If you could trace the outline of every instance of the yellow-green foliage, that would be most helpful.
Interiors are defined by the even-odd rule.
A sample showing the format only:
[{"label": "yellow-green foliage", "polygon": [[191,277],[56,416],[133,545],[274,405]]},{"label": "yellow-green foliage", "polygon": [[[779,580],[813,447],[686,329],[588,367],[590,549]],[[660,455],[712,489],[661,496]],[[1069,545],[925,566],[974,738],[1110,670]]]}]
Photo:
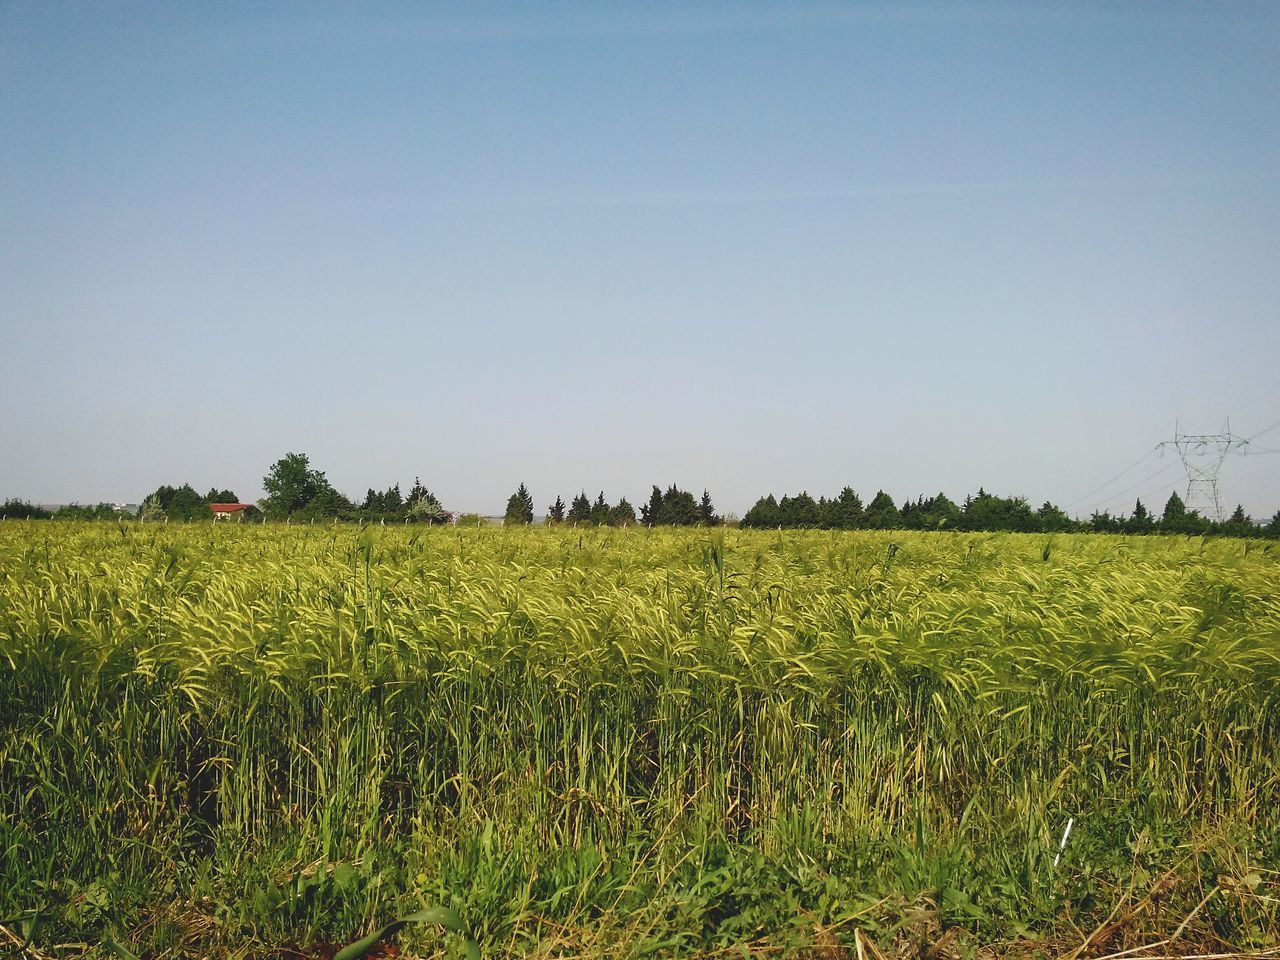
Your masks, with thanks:
[{"label": "yellow-green foliage", "polygon": [[[1087,926],[1164,870],[1172,927],[1217,883],[1220,892],[1193,919],[1230,943],[1270,943],[1278,928],[1266,867],[1279,863],[1280,548],[1223,539],[738,531],[92,526],[8,522],[0,526],[0,915],[41,910],[50,929],[135,931],[151,949],[181,951],[190,931],[171,915],[208,914],[204,943],[352,936],[401,909],[442,901],[455,906],[490,950],[526,951],[555,939],[678,953],[762,939],[787,945],[852,916],[884,932],[915,903],[985,939]],[[1052,865],[1068,817],[1076,825],[1059,867]]]}]

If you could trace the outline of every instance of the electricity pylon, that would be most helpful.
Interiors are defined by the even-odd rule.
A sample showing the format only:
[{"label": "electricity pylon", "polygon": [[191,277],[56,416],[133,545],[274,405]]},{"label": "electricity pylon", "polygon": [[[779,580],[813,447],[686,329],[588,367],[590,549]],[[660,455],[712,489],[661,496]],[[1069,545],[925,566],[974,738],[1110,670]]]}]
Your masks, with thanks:
[{"label": "electricity pylon", "polygon": [[1214,520],[1221,524],[1223,517],[1218,485],[1218,475],[1227,456],[1234,451],[1247,452],[1249,440],[1232,435],[1228,418],[1224,425],[1222,433],[1197,435],[1182,434],[1176,421],[1174,439],[1160,443],[1157,448],[1163,453],[1166,446],[1172,446],[1177,450],[1187,474],[1188,482],[1185,504],[1188,510],[1193,509],[1193,503],[1203,499],[1206,509],[1211,509]]}]

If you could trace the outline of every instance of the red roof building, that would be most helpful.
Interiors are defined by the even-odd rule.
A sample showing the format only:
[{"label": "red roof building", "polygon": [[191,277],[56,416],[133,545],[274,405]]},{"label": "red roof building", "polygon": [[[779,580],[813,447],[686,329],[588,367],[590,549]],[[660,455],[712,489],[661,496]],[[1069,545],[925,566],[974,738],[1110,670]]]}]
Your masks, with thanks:
[{"label": "red roof building", "polygon": [[211,503],[210,507],[216,519],[228,519],[243,516],[244,512],[251,508],[253,504],[233,503]]}]

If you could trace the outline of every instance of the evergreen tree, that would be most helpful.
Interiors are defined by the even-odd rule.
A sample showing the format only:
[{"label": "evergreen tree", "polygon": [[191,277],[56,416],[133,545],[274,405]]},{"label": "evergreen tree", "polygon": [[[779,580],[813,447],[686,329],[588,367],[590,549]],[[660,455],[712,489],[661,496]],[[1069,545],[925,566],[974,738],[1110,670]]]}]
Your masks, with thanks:
[{"label": "evergreen tree", "polygon": [[793,529],[802,528],[816,528],[819,524],[819,512],[818,505],[806,491],[793,498],[784,496],[779,503],[778,511],[779,515],[779,523],[785,528]]},{"label": "evergreen tree", "polygon": [[1123,528],[1123,521],[1110,515],[1109,511],[1096,511],[1091,515],[1090,528],[1093,532],[1105,533],[1122,532]]},{"label": "evergreen tree", "polygon": [[612,526],[633,526],[636,522],[636,515],[634,509],[624,496],[609,512],[608,521]]},{"label": "evergreen tree", "polygon": [[1265,536],[1272,538],[1280,538],[1280,509],[1273,516],[1267,525],[1262,529]]},{"label": "evergreen tree", "polygon": [[688,526],[696,525],[699,521],[698,504],[691,492],[681,490],[673,484],[662,494],[661,507],[659,514],[659,523],[667,525]]},{"label": "evergreen tree", "polygon": [[681,490],[672,483],[665,492],[655,485],[652,490],[648,503],[641,507],[641,522],[648,526],[661,525],[675,525],[686,526],[699,524],[701,515],[698,502],[690,492]]},{"label": "evergreen tree", "polygon": [[1155,520],[1140,499],[1137,499],[1133,513],[1124,525],[1124,531],[1128,533],[1144,534],[1155,530]]},{"label": "evergreen tree", "polygon": [[1187,514],[1184,502],[1175,490],[1170,496],[1164,508],[1160,523],[1161,529],[1167,532],[1181,532],[1186,526]]},{"label": "evergreen tree", "polygon": [[977,531],[1006,531],[1035,532],[1041,528],[1037,515],[1024,497],[1005,498],[992,495],[981,488],[975,497],[967,499],[961,522],[963,529]]},{"label": "evergreen tree", "polygon": [[716,515],[713,504],[708,491],[704,487],[704,491],[699,506],[699,522],[704,526],[716,526],[721,522],[719,516]]},{"label": "evergreen tree", "polygon": [[920,504],[922,529],[938,530],[943,529],[959,529],[961,525],[962,515],[959,507],[943,493],[939,493],[933,497],[923,500]]},{"label": "evergreen tree", "polygon": [[567,520],[572,523],[584,523],[589,522],[591,511],[591,503],[585,495],[585,491],[581,491],[580,494],[574,497],[567,516]]},{"label": "evergreen tree", "polygon": [[865,524],[865,513],[861,499],[850,486],[846,486],[831,503],[830,512],[830,525],[836,529],[855,529],[861,527]]},{"label": "evergreen tree", "polygon": [[325,481],[317,488],[317,493],[300,508],[292,512],[291,516],[303,521],[336,517],[349,514],[356,508],[349,500]]},{"label": "evergreen tree", "polygon": [[1222,531],[1226,536],[1243,537],[1253,536],[1257,534],[1257,529],[1249,516],[1245,514],[1243,506],[1238,504],[1231,516],[1222,526]]},{"label": "evergreen tree", "polygon": [[415,476],[414,484],[406,498],[406,504],[412,505],[417,501],[424,496],[429,495],[429,491],[421,484],[419,477]]},{"label": "evergreen tree", "polygon": [[1076,524],[1059,508],[1047,500],[1036,513],[1040,529],[1046,532],[1063,532],[1073,530]]},{"label": "evergreen tree", "polygon": [[160,517],[182,521],[212,519],[212,513],[209,508],[209,500],[199,495],[189,483],[178,487],[162,485],[152,494],[144,499],[144,503],[151,501],[153,512],[158,508]]},{"label": "evergreen tree", "polygon": [[866,517],[868,526],[874,529],[890,529],[896,527],[900,518],[898,511],[891,497],[880,489],[867,508]]},{"label": "evergreen tree", "polygon": [[589,514],[589,519],[592,524],[599,525],[606,525],[609,521],[610,508],[604,496],[603,491],[601,491],[597,499],[591,507]]},{"label": "evergreen tree", "polygon": [[565,519],[565,515],[566,507],[561,497],[557,496],[556,500],[548,509],[548,513],[547,517],[548,523],[562,523]]},{"label": "evergreen tree", "polygon": [[987,530],[990,494],[985,493],[985,488],[981,487],[975,496],[967,496],[962,511],[961,528],[967,531]]},{"label": "evergreen tree", "polygon": [[823,529],[835,529],[836,525],[834,511],[835,505],[835,501],[826,499],[825,495],[820,495],[817,501],[819,523],[819,527]]},{"label": "evergreen tree", "polygon": [[741,520],[741,527],[748,528],[766,529],[778,527],[781,523],[778,504],[773,494],[761,498],[748,510]]},{"label": "evergreen tree", "polygon": [[661,518],[663,502],[662,492],[658,486],[654,484],[648,503],[641,506],[641,522],[647,526],[654,526],[662,522]]},{"label": "evergreen tree", "polygon": [[399,514],[402,510],[404,505],[399,485],[398,483],[385,491],[382,498],[383,512],[390,514]]},{"label": "evergreen tree", "polygon": [[504,522],[509,525],[527,525],[533,522],[533,500],[523,481],[509,499],[504,518]]},{"label": "evergreen tree", "polygon": [[1018,532],[1038,532],[1040,528],[1035,513],[1025,497],[1017,496],[1009,498],[1004,498],[1005,505],[1005,513],[1008,525],[1005,529],[1009,529]]}]

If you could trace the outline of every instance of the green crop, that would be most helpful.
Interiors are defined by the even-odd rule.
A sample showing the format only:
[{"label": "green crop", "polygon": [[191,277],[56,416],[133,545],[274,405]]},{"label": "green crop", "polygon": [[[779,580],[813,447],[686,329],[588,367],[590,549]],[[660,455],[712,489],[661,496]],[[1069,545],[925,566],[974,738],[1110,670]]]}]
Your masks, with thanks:
[{"label": "green crop", "polygon": [[684,955],[807,949],[916,953],[945,940],[944,951],[1023,943],[1104,951],[1173,935],[1222,950],[1271,948],[1280,936],[1280,548],[1224,539],[805,532],[95,525],[10,522],[0,525],[0,918],[0,931],[55,956],[60,943],[113,943],[156,956],[227,955],[281,943],[349,943],[434,903],[460,919],[452,927],[406,926],[400,948],[458,956],[473,938],[487,954]]}]

